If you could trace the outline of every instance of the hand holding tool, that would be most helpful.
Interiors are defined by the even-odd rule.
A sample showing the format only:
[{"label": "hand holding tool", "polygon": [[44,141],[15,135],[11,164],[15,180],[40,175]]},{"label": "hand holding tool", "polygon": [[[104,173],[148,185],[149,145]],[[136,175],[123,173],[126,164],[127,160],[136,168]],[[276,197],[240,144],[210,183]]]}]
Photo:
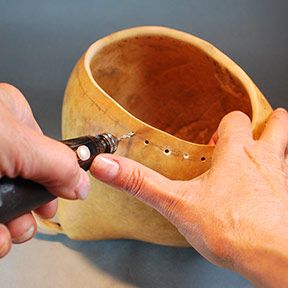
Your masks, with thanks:
[{"label": "hand holding tool", "polygon": [[[5,177],[0,178],[0,223],[6,223],[47,203],[56,198],[56,196],[48,192],[46,188],[38,183],[18,177],[13,179]],[[94,136],[84,136],[77,138],[61,141],[69,147],[76,153],[79,165],[86,171],[89,169],[95,157],[101,153],[113,153],[117,150],[119,141],[132,137],[135,133],[131,132],[118,138],[109,133],[105,133]]]}]

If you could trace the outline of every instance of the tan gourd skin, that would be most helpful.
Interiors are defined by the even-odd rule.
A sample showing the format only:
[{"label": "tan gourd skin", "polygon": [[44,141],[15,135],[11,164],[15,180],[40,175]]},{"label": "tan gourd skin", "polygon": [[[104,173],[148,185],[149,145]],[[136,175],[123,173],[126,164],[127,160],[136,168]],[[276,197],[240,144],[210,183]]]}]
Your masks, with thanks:
[{"label": "tan gourd skin", "polygon": [[[133,131],[137,134],[130,140],[120,144],[116,154],[135,160],[172,179],[188,180],[196,177],[209,169],[214,147],[206,145],[224,115],[234,110],[240,110],[249,115],[252,120],[253,136],[257,138],[272,110],[262,94],[244,71],[220,51],[210,44],[189,34],[162,27],[137,27],[115,33],[98,41],[88,48],[76,65],[67,84],[63,106],[62,122],[63,138],[70,138],[81,135],[108,132],[118,136]],[[188,244],[175,227],[154,210],[138,200],[116,190],[91,177],[91,193],[86,201],[69,201],[60,199],[57,215],[59,226],[49,221],[41,221],[49,229],[67,234],[69,238],[89,240],[122,238],[136,239],[159,244],[177,246],[187,246]]]}]

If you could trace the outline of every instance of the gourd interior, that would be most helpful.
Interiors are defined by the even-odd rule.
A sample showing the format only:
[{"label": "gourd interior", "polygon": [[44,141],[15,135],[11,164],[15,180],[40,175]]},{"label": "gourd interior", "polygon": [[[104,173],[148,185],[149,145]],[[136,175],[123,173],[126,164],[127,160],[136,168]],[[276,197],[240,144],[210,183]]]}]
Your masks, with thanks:
[{"label": "gourd interior", "polygon": [[131,114],[148,124],[184,140],[205,145],[217,128],[223,116],[228,113],[235,110],[243,111],[251,118],[252,113],[250,100],[247,91],[241,82],[225,68],[200,49],[192,44],[168,37],[162,37],[154,36],[143,36],[130,38],[114,42],[100,49],[92,59],[90,66],[93,77],[99,86]]}]

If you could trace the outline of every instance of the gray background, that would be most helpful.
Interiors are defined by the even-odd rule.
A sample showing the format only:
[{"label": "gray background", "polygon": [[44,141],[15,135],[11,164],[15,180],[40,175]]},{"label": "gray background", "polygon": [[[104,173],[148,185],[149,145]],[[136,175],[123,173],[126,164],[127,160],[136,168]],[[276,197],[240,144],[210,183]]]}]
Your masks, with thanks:
[{"label": "gray background", "polygon": [[[53,137],[60,138],[60,122],[63,91],[70,73],[76,61],[89,45],[98,39],[112,32],[133,26],[144,25],[162,25],[186,31],[209,41],[237,62],[256,83],[274,107],[283,106],[287,108],[288,92],[288,33],[287,1],[241,0],[196,1],[182,0],[151,0],[61,1],[57,0],[43,1],[26,1],[0,0],[0,81],[12,83],[23,91],[32,106],[35,115],[45,133]],[[15,247],[7,257],[0,261],[0,287],[7,287],[166,287],[251,287],[249,283],[236,274],[213,266],[191,249],[182,249],[170,248],[133,241],[114,241],[80,242],[72,241],[63,236],[46,236],[40,235],[27,244]]]}]

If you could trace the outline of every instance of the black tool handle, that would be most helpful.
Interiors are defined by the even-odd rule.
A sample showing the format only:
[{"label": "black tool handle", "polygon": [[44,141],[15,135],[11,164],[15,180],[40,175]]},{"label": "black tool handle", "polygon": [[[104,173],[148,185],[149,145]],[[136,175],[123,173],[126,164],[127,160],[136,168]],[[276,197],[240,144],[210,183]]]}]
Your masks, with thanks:
[{"label": "black tool handle", "polygon": [[[25,180],[19,177],[14,179],[11,179],[3,176],[0,180],[0,223],[6,223],[43,205],[44,204],[50,202],[57,197],[48,192],[45,187],[35,182],[29,180]],[[100,134],[95,137],[93,136],[87,136],[61,141],[70,147],[77,154],[79,166],[85,170],[89,170],[91,163],[96,156],[101,153],[113,153],[117,148],[117,143],[115,143],[116,146],[111,148],[110,138],[116,141],[117,138],[109,134]],[[85,146],[89,149],[90,155],[88,159],[84,159],[79,158],[78,148]]]},{"label": "black tool handle", "polygon": [[0,223],[6,223],[37,208],[44,204],[49,202],[56,198],[53,194],[49,193],[45,187],[35,182],[29,180],[25,180],[19,177],[14,179],[4,177],[0,179]]}]

